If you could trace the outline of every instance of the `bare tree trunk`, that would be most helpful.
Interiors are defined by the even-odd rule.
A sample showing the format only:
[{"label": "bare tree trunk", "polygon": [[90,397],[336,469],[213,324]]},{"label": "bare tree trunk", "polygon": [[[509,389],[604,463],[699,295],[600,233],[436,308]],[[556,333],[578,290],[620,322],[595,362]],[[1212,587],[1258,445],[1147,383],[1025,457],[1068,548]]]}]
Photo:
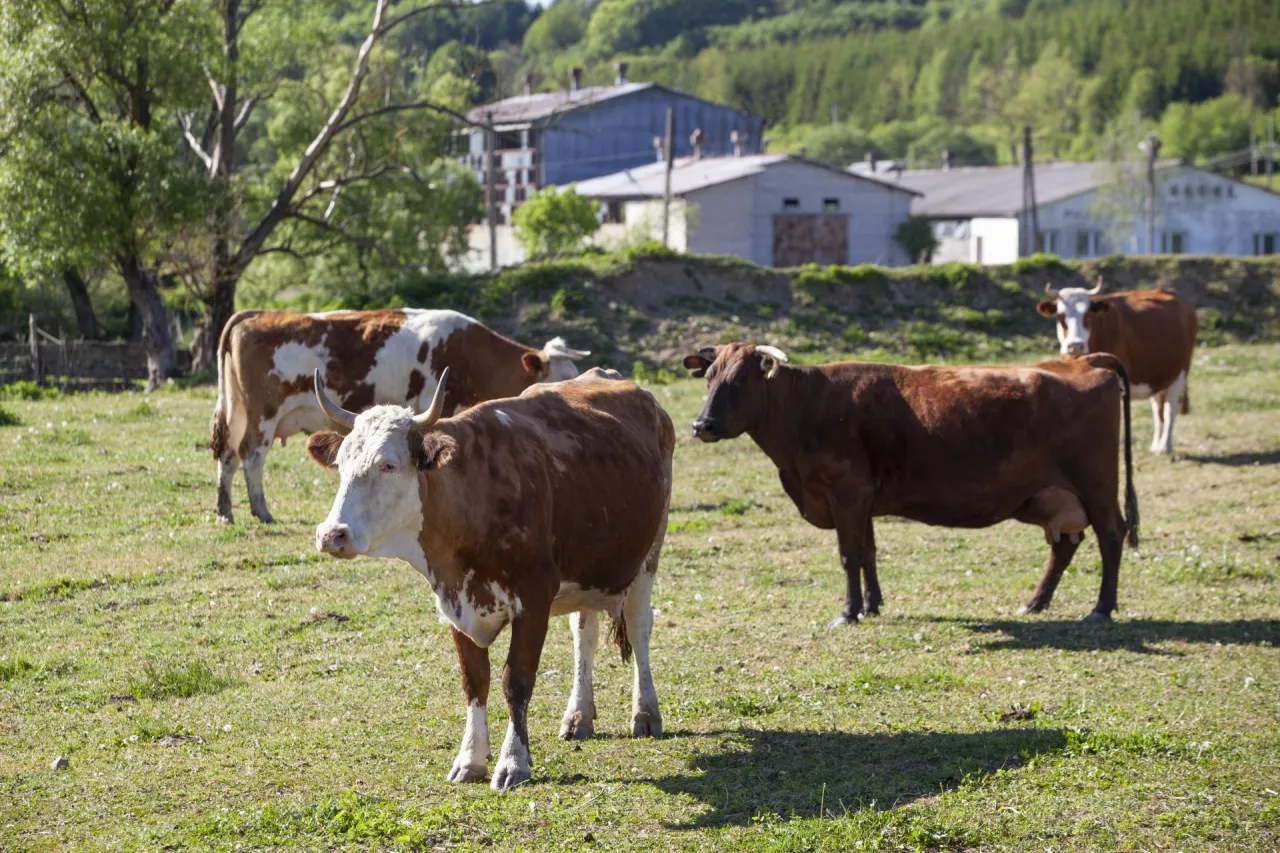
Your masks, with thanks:
[{"label": "bare tree trunk", "polygon": [[175,371],[175,356],[173,342],[164,305],[153,278],[143,267],[136,256],[126,255],[118,258],[120,272],[125,281],[132,300],[141,313],[145,333],[144,338],[148,367],[148,390],[157,390]]},{"label": "bare tree trunk", "polygon": [[235,311],[236,278],[224,272],[215,283],[212,293],[204,300],[206,312],[194,335],[191,348],[193,372],[215,369],[217,365],[217,356],[220,334]]},{"label": "bare tree trunk", "polygon": [[76,270],[68,268],[63,271],[62,276],[71,300],[81,338],[87,340],[101,339],[101,333],[91,301],[86,283]]}]

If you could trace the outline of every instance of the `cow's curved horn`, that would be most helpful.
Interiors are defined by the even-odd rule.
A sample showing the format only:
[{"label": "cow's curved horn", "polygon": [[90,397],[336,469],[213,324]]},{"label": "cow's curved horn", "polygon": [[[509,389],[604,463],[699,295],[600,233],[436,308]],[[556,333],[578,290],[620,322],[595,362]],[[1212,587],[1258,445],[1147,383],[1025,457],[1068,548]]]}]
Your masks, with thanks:
[{"label": "cow's curved horn", "polygon": [[1052,298],[1058,298],[1058,291],[1052,288],[1051,284],[1047,281],[1045,284],[1045,294]]},{"label": "cow's curved horn", "polygon": [[780,365],[789,361],[788,356],[782,351],[775,347],[767,345],[758,345],[754,348],[756,352],[772,359],[773,363],[767,367],[766,375],[766,379],[772,379],[778,371]]},{"label": "cow's curved horn", "polygon": [[1103,286],[1103,280],[1101,276],[1098,276],[1095,287],[1088,291],[1090,295],[1095,295],[1099,294],[1102,290]]},{"label": "cow's curved horn", "polygon": [[449,370],[447,366],[442,372],[430,405],[426,411],[413,417],[411,430],[422,431],[434,424],[441,416],[444,404],[444,394]]},{"label": "cow's curved horn", "polygon": [[349,432],[353,429],[358,414],[345,409],[333,401],[328,395],[320,370],[316,369],[314,375],[314,386],[317,399],[326,415],[337,425]]}]

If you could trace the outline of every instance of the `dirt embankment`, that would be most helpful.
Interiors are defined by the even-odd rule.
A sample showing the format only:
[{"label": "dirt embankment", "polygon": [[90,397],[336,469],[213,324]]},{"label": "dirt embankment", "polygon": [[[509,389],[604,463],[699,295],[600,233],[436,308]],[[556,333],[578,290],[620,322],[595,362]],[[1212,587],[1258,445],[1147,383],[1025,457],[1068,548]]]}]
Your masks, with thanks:
[{"label": "dirt embankment", "polygon": [[975,360],[1052,355],[1056,346],[1051,323],[1034,311],[1047,282],[1055,287],[1091,286],[1100,275],[1108,292],[1167,284],[1175,287],[1198,307],[1202,343],[1280,339],[1280,257],[1251,259],[1204,257],[1107,258],[1076,264],[1038,255],[1012,265],[987,267],[959,264],[893,269],[868,266],[774,270],[731,259],[680,256],[657,252],[524,265],[498,274],[469,279],[435,278],[397,287],[396,295],[408,305],[466,309],[501,331],[532,343],[563,334],[574,346],[592,349],[604,362],[625,369],[640,361],[647,368],[674,368],[680,356],[697,346],[736,340],[767,341],[799,355],[840,353],[879,359]]}]

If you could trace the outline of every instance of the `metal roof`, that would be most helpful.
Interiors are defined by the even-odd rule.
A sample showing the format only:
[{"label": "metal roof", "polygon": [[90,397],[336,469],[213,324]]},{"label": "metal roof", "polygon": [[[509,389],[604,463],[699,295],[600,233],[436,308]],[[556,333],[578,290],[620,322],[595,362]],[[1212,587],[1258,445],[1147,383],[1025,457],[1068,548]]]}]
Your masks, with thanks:
[{"label": "metal roof", "polygon": [[[901,172],[897,182],[924,195],[912,203],[912,214],[940,218],[1007,217],[1019,214],[1023,206],[1023,169],[1020,165],[995,167],[963,167],[950,169],[912,170]],[[1110,164],[1101,162],[1072,163],[1054,162],[1036,164],[1034,174],[1037,206],[1052,203],[1105,186],[1111,179]],[[1156,165],[1159,170],[1180,164],[1178,160],[1162,160]]]},{"label": "metal roof", "polygon": [[630,82],[612,86],[585,87],[577,90],[566,90],[515,96],[473,108],[468,114],[468,120],[477,123],[487,122],[487,114],[491,113],[495,125],[528,123],[625,95],[656,87],[653,82]]},{"label": "metal roof", "polygon": [[[673,195],[680,196],[708,187],[759,174],[774,165],[789,161],[824,170],[843,178],[872,183],[890,190],[918,194],[915,190],[892,181],[852,173],[827,164],[786,154],[756,154],[752,155],[706,158],[678,158],[673,165],[671,184]],[[665,163],[655,162],[640,167],[576,183],[576,191],[584,196],[617,200],[661,197],[665,190]]]}]

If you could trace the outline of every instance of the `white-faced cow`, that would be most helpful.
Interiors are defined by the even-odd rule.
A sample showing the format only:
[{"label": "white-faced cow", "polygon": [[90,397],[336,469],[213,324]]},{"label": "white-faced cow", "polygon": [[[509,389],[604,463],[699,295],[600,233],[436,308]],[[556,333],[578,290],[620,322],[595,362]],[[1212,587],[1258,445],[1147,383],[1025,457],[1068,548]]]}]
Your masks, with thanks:
[{"label": "white-faced cow", "polygon": [[1050,299],[1039,302],[1038,311],[1045,316],[1056,318],[1061,356],[1070,358],[1089,353],[1109,352],[1119,358],[1128,371],[1133,396],[1142,399],[1150,397],[1154,420],[1152,453],[1172,452],[1174,423],[1178,413],[1188,413],[1187,380],[1198,330],[1198,321],[1193,307],[1170,289],[1163,288],[1098,296],[1103,284],[1100,277],[1094,289],[1066,288],[1055,291],[1046,283],[1045,290]]},{"label": "white-faced cow", "polygon": [[665,531],[671,482],[674,433],[671,421],[652,396],[613,372],[595,368],[574,380],[531,387],[520,396],[483,403],[452,418],[440,419],[444,396],[439,390],[424,415],[402,406],[376,406],[358,415],[330,401],[317,375],[317,397],[342,434],[326,431],[310,436],[307,452],[320,464],[340,471],[341,483],[329,516],[316,530],[317,548],[338,557],[369,556],[402,558],[426,577],[456,645],[468,709],[466,731],[449,779],[456,782],[484,780],[490,746],[486,712],[490,681],[489,646],[504,626],[511,624],[511,643],[502,682],[511,718],[492,780],[493,789],[508,788],[530,779],[527,710],[550,616],[570,613],[575,650],[575,681],[560,732],[565,739],[586,738],[593,733],[592,669],[598,635],[597,610],[609,615],[624,658],[634,657],[632,735],[658,736],[661,720],[649,666],[650,599]]},{"label": "white-faced cow", "polygon": [[260,521],[271,522],[261,482],[264,462],[271,443],[301,432],[312,433],[325,427],[327,419],[315,400],[312,375],[317,369],[345,407],[357,411],[376,404],[399,404],[421,411],[432,398],[442,371],[451,367],[454,380],[444,401],[446,415],[485,400],[516,395],[532,384],[570,379],[579,373],[573,362],[591,353],[570,349],[561,337],[551,340],[541,351],[524,346],[495,333],[477,321],[455,311],[406,309],[305,314],[250,310],[234,314],[221,335],[218,359],[218,397],[213,416],[211,447],[218,464],[217,516],[220,523],[232,522],[231,488],[236,466],[242,462],[251,510]]},{"label": "white-faced cow", "polygon": [[[852,362],[800,367],[785,366],[786,356],[776,348],[734,343],[705,349],[683,361],[695,376],[706,376],[710,392],[692,431],[707,443],[748,434],[778,468],[782,486],[807,521],[820,529],[835,529],[848,589],[844,609],[833,625],[857,622],[863,612],[878,613],[882,598],[877,577],[873,517],[892,515],[940,526],[978,528],[1013,519],[1041,527],[1051,550],[1045,573],[1026,610],[1045,610],[1087,527],[1095,529],[1103,561],[1101,590],[1090,620],[1108,620],[1115,607],[1123,533],[1136,545],[1138,516],[1132,478],[1127,404],[1124,411],[1127,523],[1117,501],[1121,404],[1127,403],[1128,383],[1122,363],[1107,354],[1022,367],[916,367]],[[860,570],[866,577],[866,597],[860,594]]]}]

